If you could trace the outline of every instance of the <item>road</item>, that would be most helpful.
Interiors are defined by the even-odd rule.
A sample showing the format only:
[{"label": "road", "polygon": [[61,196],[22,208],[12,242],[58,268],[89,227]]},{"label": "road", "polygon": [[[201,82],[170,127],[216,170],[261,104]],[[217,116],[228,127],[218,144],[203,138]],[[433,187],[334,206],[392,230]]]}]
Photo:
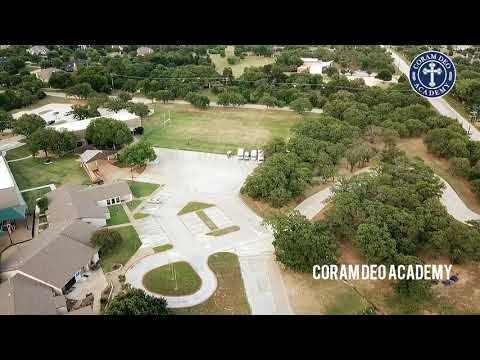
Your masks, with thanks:
[{"label": "road", "polygon": [[[244,104],[246,105],[235,106],[235,108],[251,109],[262,110],[285,111],[294,111],[288,107],[268,107],[264,105],[258,104]],[[132,102],[148,104],[152,104],[152,100],[145,97],[137,96],[132,98]],[[66,98],[66,94],[63,92],[51,91],[45,90],[45,93],[49,96]],[[167,102],[170,104],[189,105],[191,104],[186,101],[182,100],[175,100]],[[211,101],[209,105],[212,107],[223,107],[223,105],[220,105],[213,101]],[[315,108],[310,112],[315,113],[321,113],[324,111],[321,109]],[[116,96],[110,95],[111,98],[115,98]]]},{"label": "road", "polygon": [[[446,100],[442,98],[438,98],[432,99],[428,98],[428,100],[431,104],[440,114],[457,120],[462,126],[469,134],[471,139],[475,141],[480,141],[480,131],[475,128],[468,120],[463,117],[455,110],[450,106]],[[394,60],[394,65],[404,74],[409,78],[409,64],[402,58],[390,48],[388,48],[390,51]]]}]

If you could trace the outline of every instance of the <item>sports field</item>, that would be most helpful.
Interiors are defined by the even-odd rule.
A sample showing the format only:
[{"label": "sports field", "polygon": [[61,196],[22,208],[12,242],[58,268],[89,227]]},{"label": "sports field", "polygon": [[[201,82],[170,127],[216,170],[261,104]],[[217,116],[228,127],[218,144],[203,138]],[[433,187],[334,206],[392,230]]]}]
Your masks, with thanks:
[{"label": "sports field", "polygon": [[[214,107],[204,110],[197,109],[189,105],[167,104],[155,104],[155,114],[144,120],[144,139],[150,141],[154,146],[168,148],[218,153],[224,153],[228,150],[234,150],[239,147],[249,148],[262,146],[274,136],[287,137],[292,126],[301,120],[303,116],[292,112],[269,110],[260,110],[237,108],[224,108]],[[163,123],[164,112],[167,117],[169,111],[171,120],[165,127]],[[304,116],[313,116],[312,113]]]}]

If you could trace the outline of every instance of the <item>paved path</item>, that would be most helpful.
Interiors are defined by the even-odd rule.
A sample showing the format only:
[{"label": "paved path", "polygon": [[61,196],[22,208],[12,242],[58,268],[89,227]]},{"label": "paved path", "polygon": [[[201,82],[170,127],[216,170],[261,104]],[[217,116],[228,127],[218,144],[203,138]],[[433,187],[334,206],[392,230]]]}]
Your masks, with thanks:
[{"label": "paved path", "polygon": [[7,161],[9,162],[8,163],[20,161],[28,159],[34,157],[31,155],[21,158]]},{"label": "paved path", "polygon": [[[451,107],[445,99],[441,98],[434,98],[436,99],[427,98],[433,107],[442,115],[452,118],[456,119],[469,134],[471,139],[475,141],[480,141],[480,131],[471,124],[468,120],[463,117],[455,110]],[[394,65],[404,74],[409,78],[409,65],[396,53],[390,48],[389,49],[394,60]]]},{"label": "paved path", "polygon": [[126,274],[126,281],[135,287],[142,288],[148,293],[154,296],[159,296],[143,287],[143,276],[152,269],[172,263],[180,261],[187,261],[201,278],[202,282],[200,289],[191,295],[181,296],[165,296],[169,307],[174,308],[190,307],[202,303],[212,296],[217,286],[217,278],[208,266],[206,259],[202,256],[186,257],[174,250],[158,253],[144,258],[136,264],[132,266]]},{"label": "paved path", "polygon": [[55,184],[51,183],[53,184],[45,185],[41,186],[27,189],[23,190],[21,190],[22,193],[25,192],[36,190],[42,189],[48,187],[52,190],[52,191],[56,189],[56,188]]},{"label": "paved path", "polygon": [[[480,214],[471,211],[450,185],[443,178],[439,177],[445,185],[444,191],[440,199],[440,201],[446,208],[449,214],[450,214],[456,219],[462,222],[466,222],[469,220],[480,220]],[[328,203],[332,194],[330,187],[311,196],[298,205],[295,209],[305,216],[310,219],[324,209]]]},{"label": "paved path", "polygon": [[[243,105],[233,107],[236,108],[252,109],[261,110],[286,111],[295,111],[287,107],[267,107],[266,105],[256,104],[245,104]],[[134,96],[131,101],[133,102],[146,104],[157,103],[161,103],[158,101],[153,101],[145,97],[137,96]],[[66,94],[64,92],[50,91],[46,90],[45,93],[49,96],[66,98]],[[182,100],[174,100],[167,103],[168,104],[190,105],[190,103],[186,101]],[[218,105],[215,101],[211,101],[209,105],[212,107],[225,107],[222,105]],[[323,113],[323,109],[315,108],[310,112],[315,113]],[[109,96],[112,98],[115,98],[114,94]]]},{"label": "paved path", "polygon": [[0,154],[5,151],[11,150],[24,145],[24,143],[20,142],[24,137],[25,136],[17,135],[19,136],[14,136],[6,139],[0,140]]}]

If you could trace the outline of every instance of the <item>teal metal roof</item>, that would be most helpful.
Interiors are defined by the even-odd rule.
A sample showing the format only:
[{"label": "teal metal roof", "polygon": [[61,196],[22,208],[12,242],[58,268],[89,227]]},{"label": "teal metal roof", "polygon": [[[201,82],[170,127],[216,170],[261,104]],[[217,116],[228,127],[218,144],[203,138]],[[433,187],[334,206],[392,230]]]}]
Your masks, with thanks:
[{"label": "teal metal roof", "polygon": [[19,205],[21,206],[7,208],[3,209],[0,210],[0,221],[8,220],[23,219],[25,218],[25,214],[27,207],[26,205]]}]

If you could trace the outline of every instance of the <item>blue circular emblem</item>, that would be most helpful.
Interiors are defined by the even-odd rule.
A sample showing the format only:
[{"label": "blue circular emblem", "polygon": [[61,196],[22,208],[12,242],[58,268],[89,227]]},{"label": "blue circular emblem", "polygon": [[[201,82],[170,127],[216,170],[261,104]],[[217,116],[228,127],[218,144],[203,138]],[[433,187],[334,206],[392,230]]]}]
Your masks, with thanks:
[{"label": "blue circular emblem", "polygon": [[435,98],[444,96],[453,88],[456,77],[456,72],[454,64],[447,55],[437,51],[427,51],[416,56],[410,65],[409,78],[411,86],[419,95],[430,98]]}]

